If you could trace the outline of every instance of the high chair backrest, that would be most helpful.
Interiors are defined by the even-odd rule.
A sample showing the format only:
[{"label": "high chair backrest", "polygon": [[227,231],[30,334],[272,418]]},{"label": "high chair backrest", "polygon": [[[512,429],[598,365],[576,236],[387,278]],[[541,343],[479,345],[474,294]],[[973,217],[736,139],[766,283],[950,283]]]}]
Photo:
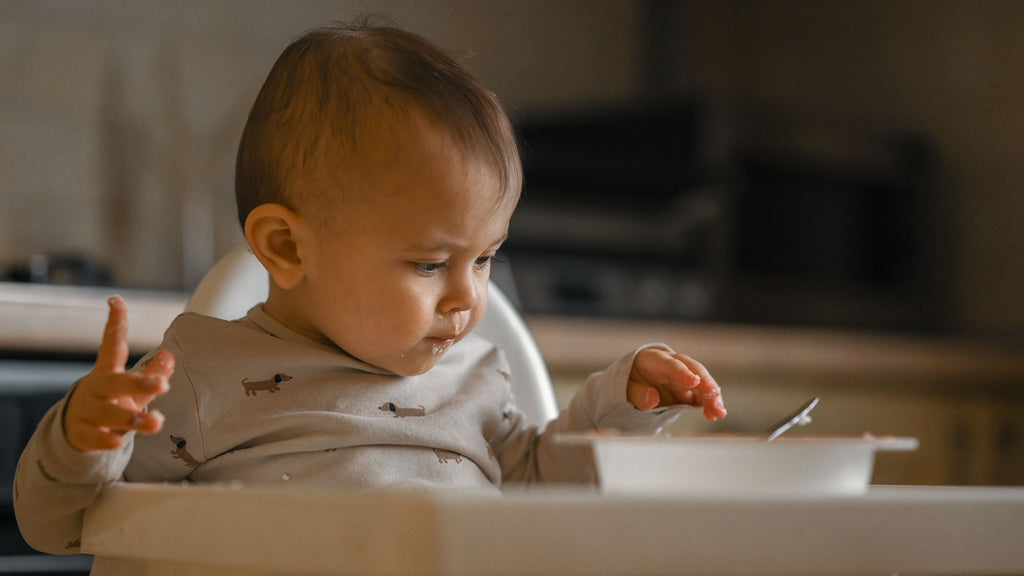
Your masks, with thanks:
[{"label": "high chair backrest", "polygon": [[[531,425],[542,426],[558,415],[558,409],[549,374],[538,347],[521,317],[501,290],[492,281],[489,285],[489,303],[487,312],[474,332],[489,340],[504,351],[512,371],[512,389],[517,405]],[[251,307],[265,300],[269,290],[269,275],[245,244],[241,245],[224,256],[205,276],[187,302],[186,311],[199,313],[228,320],[243,317]]]}]

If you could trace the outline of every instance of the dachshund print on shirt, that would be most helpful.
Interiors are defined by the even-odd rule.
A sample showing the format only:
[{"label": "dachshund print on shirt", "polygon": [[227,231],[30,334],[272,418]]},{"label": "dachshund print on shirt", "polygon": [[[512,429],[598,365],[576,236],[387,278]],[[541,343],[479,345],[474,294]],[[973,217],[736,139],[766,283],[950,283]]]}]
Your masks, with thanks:
[{"label": "dachshund print on shirt", "polygon": [[456,452],[437,448],[433,448],[433,452],[435,453],[439,463],[446,464],[452,461],[458,464],[461,464],[463,460],[462,455]]},{"label": "dachshund print on shirt", "polygon": [[199,463],[188,451],[186,447],[187,443],[185,439],[177,436],[171,435],[170,438],[175,447],[171,452],[174,459],[180,459],[186,466],[191,467],[197,466]]},{"label": "dachshund print on shirt", "polygon": [[250,396],[256,396],[258,391],[266,391],[274,393],[280,390],[280,383],[292,380],[292,377],[284,374],[276,374],[270,379],[255,381],[251,381],[247,379],[243,379],[241,383],[245,391],[245,395]]},{"label": "dachshund print on shirt", "polygon": [[390,402],[386,402],[377,409],[384,412],[391,412],[394,418],[417,417],[425,416],[425,409],[422,405],[413,408],[405,407],[400,407]]}]

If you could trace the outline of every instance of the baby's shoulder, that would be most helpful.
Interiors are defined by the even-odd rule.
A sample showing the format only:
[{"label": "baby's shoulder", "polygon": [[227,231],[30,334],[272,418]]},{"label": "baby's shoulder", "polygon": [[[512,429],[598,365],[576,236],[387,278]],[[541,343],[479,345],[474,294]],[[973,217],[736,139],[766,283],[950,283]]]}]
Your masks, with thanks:
[{"label": "baby's shoulder", "polygon": [[243,333],[257,327],[246,317],[235,320],[226,320],[193,312],[184,312],[176,317],[167,329],[167,334],[186,335],[192,338],[199,338],[212,333],[219,337],[225,334]]},{"label": "baby's shoulder", "polygon": [[174,350],[187,357],[219,356],[237,354],[241,351],[249,350],[256,351],[276,338],[262,330],[247,318],[235,320],[226,320],[189,312],[177,316],[164,333],[164,347]]},{"label": "baby's shoulder", "polygon": [[[223,392],[225,383],[233,383],[241,386],[232,386],[232,391],[251,393],[245,386],[252,382],[258,383],[268,379],[290,380],[300,372],[316,368],[315,364],[310,368],[310,354],[263,329],[247,318],[229,321],[193,313],[186,313],[176,317],[165,333],[163,347],[175,356],[176,363],[175,378],[190,382],[198,401],[205,402]],[[274,393],[278,388],[271,383],[267,389]]]}]

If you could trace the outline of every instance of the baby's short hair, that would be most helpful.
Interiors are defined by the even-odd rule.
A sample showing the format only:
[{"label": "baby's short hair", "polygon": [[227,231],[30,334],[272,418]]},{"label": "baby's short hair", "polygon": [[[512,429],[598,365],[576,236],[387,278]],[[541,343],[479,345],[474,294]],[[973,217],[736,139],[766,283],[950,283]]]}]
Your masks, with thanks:
[{"label": "baby's short hair", "polygon": [[522,170],[513,128],[498,100],[448,54],[418,35],[392,27],[362,23],[353,25],[338,25],[311,30],[288,46],[275,63],[253,105],[244,128],[237,155],[235,185],[239,220],[243,226],[250,211],[261,203],[280,203],[294,210],[307,201],[322,202],[316,191],[303,188],[302,199],[288,191],[316,174],[327,154],[357,155],[363,136],[379,134],[379,129],[400,114],[415,110],[447,130],[463,151],[493,165],[505,194],[518,194],[522,183]]}]

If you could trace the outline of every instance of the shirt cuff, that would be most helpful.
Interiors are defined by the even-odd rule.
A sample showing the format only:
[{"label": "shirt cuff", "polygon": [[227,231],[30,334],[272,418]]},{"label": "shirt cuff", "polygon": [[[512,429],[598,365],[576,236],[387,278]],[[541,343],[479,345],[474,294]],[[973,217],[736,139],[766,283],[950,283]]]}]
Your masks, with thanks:
[{"label": "shirt cuff", "polygon": [[674,353],[673,348],[661,343],[653,343],[638,348],[601,372],[591,375],[586,382],[583,391],[576,397],[586,403],[594,428],[612,428],[624,431],[641,431],[656,433],[662,428],[677,419],[682,412],[691,407],[683,405],[657,408],[650,410],[639,410],[628,401],[626,391],[629,377],[636,355],[644,349],[655,348]]},{"label": "shirt cuff", "polygon": [[67,441],[63,424],[67,401],[71,394],[70,392],[63,399],[52,407],[42,421],[48,427],[47,450],[43,451],[38,465],[44,468],[45,472],[52,480],[65,483],[102,483],[117,480],[121,475],[131,456],[135,432],[126,433],[121,447],[115,449],[80,452]]}]

